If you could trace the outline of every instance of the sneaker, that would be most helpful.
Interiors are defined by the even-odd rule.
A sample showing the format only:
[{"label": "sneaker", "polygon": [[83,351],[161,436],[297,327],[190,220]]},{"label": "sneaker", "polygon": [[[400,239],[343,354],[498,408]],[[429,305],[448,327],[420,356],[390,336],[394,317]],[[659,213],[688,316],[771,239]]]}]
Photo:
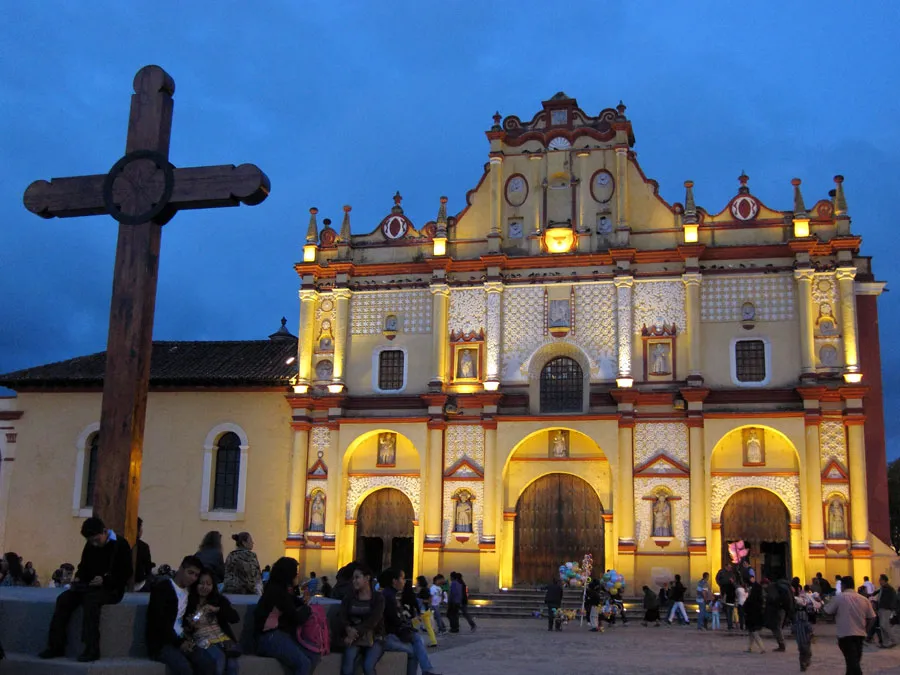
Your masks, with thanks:
[{"label": "sneaker", "polygon": [[41,652],[39,653],[38,657],[45,660],[54,659],[63,657],[63,652],[55,650],[50,648],[46,648]]},{"label": "sneaker", "polygon": [[470,632],[475,632],[477,628],[477,626],[476,624],[472,624],[470,628]]}]

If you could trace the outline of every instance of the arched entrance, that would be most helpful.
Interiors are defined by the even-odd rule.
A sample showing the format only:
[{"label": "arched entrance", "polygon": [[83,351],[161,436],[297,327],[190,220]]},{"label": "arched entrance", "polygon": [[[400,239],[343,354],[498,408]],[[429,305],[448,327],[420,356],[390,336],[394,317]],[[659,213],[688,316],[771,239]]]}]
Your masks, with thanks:
[{"label": "arched entrance", "polygon": [[400,568],[405,571],[407,578],[412,577],[414,552],[414,531],[413,527],[414,511],[409,499],[399,490],[392,488],[382,488],[368,495],[360,505],[357,516],[357,534],[355,559],[366,564],[375,574],[388,567]]},{"label": "arched entrance", "polygon": [[762,488],[746,488],[737,492],[728,499],[722,511],[722,564],[729,563],[728,544],[740,540],[744,541],[750,551],[750,564],[757,571],[758,579],[765,577],[772,579],[791,578],[791,542],[789,512],[780,498],[771,492]]},{"label": "arched entrance", "polygon": [[515,524],[514,584],[546,584],[557,572],[558,566],[568,561],[581,561],[586,553],[592,553],[597,570],[604,567],[604,538],[603,507],[593,487],[581,478],[569,474],[553,473],[537,479],[523,491],[517,502]]}]

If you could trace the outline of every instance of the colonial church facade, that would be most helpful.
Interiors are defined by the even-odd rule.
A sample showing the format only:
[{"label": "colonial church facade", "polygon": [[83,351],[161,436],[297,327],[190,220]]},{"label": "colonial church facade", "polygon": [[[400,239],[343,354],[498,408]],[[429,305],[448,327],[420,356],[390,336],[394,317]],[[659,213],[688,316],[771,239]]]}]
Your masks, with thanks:
[{"label": "colonial church facade", "polygon": [[[345,205],[338,229],[312,209],[298,273],[300,320],[296,338],[285,326],[263,341],[154,343],[140,510],[156,561],[175,563],[210,530],[252,532],[263,562],[287,553],[309,570],[330,573],[353,559],[403,566],[412,574],[460,571],[481,590],[547,582],[559,565],[592,552],[596,567],[615,568],[634,585],[717,570],[736,541],[749,548],[753,564],[768,576],[877,575],[891,566],[877,300],[883,289],[852,230],[840,175],[828,197],[806,203],[798,179],[784,189],[789,210],[774,210],[754,195],[744,174],[731,201],[712,211],[696,206],[692,182],[685,182],[684,203],[668,204],[637,162],[632,127],[622,104],[592,116],[558,93],[532,119],[495,115],[484,172],[455,216],[441,197],[436,220],[417,226],[403,210],[400,194],[382,221],[367,234],[351,234],[351,208]],[[30,557],[45,575],[78,552],[78,520],[90,514],[95,471],[104,454],[98,437],[103,355],[98,354],[0,376],[19,395],[1,402],[0,545]]]}]

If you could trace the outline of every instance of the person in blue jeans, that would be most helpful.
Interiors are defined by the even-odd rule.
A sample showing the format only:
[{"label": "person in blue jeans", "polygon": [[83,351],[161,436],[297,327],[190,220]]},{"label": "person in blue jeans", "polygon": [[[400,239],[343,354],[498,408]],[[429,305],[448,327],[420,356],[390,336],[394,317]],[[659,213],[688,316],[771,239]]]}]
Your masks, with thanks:
[{"label": "person in blue jeans", "polygon": [[298,628],[310,618],[311,610],[296,594],[296,589],[299,582],[298,573],[298,561],[282,556],[272,567],[269,580],[254,611],[254,634],[256,638],[257,652],[260,656],[271,657],[290,669],[291,675],[310,675],[320,656],[300,646],[296,638]]},{"label": "person in blue jeans", "polygon": [[405,572],[401,569],[387,568],[378,576],[384,598],[384,650],[402,652],[408,654],[407,667],[407,675],[415,675],[420,667],[423,675],[438,675],[433,669],[424,643],[418,632],[413,629],[410,618],[404,611],[400,601],[400,595],[405,585]]},{"label": "person in blue jeans", "polygon": [[341,608],[341,622],[344,628],[344,638],[345,650],[342,658],[341,675],[354,675],[357,658],[361,657],[364,675],[375,675],[375,667],[384,650],[384,596],[373,589],[371,572],[365,565],[358,565],[351,579],[352,591],[343,598]]}]

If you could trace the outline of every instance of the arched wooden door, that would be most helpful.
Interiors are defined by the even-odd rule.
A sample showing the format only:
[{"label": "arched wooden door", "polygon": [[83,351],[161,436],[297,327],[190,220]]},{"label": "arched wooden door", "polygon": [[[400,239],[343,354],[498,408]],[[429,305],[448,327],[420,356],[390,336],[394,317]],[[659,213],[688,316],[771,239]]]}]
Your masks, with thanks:
[{"label": "arched wooden door", "polygon": [[583,479],[567,474],[548,474],[527,487],[519,498],[516,509],[515,532],[514,583],[527,585],[546,584],[558,571],[559,566],[568,561],[581,561],[586,553],[592,553],[595,569],[604,569],[604,538],[603,507],[594,489]]},{"label": "arched wooden door", "polygon": [[410,500],[399,490],[392,488],[383,488],[372,493],[364,499],[358,510],[357,519],[357,535],[355,560],[365,563],[375,574],[388,567],[400,568],[405,571],[407,578],[412,577],[414,552],[414,532],[413,528],[414,512]]},{"label": "arched wooden door", "polygon": [[790,533],[790,523],[788,510],[780,499],[770,491],[760,488],[746,488],[735,493],[725,504],[722,513],[723,564],[729,562],[728,543],[743,540],[750,551],[750,561],[759,581],[763,576],[772,579],[791,578]]}]

